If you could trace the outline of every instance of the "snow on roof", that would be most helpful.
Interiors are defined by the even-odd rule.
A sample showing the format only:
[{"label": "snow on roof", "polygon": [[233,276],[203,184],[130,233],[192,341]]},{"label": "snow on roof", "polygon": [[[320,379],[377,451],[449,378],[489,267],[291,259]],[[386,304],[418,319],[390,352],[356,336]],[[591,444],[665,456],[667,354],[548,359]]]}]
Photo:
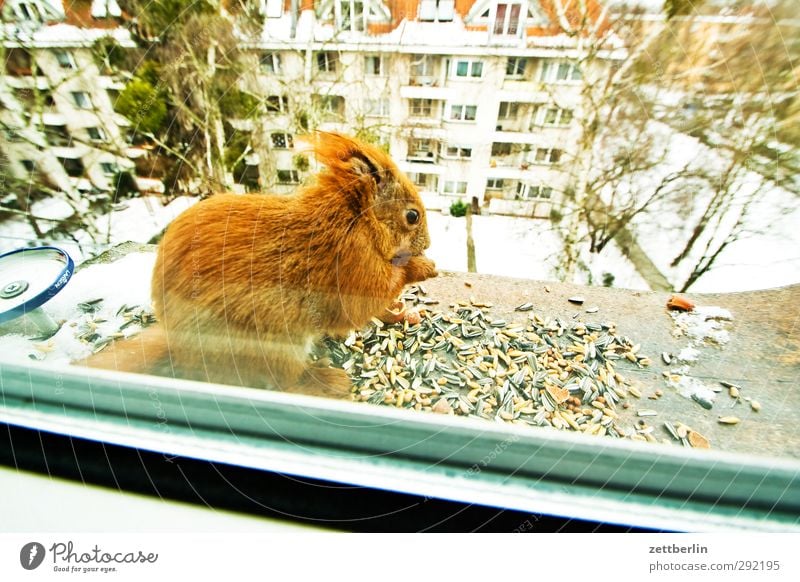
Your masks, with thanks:
[{"label": "snow on roof", "polygon": [[31,45],[38,47],[57,47],[90,46],[100,38],[113,37],[120,45],[131,47],[135,46],[129,31],[123,28],[82,28],[71,24],[60,23],[40,28],[31,35]]},{"label": "snow on roof", "polygon": [[[260,48],[284,48],[288,44],[305,47],[316,44],[316,50],[324,50],[329,43],[331,49],[367,50],[372,47],[376,49],[426,53],[452,53],[454,48],[465,54],[486,54],[490,52],[500,54],[517,54],[540,48],[546,49],[551,56],[554,49],[571,50],[578,48],[579,38],[563,33],[534,36],[494,43],[489,31],[470,29],[457,14],[451,22],[427,22],[405,19],[393,30],[380,34],[364,34],[360,32],[337,31],[333,24],[319,21],[312,11],[302,11],[299,17],[292,37],[291,15],[286,11],[280,18],[267,18],[259,43]],[[608,35],[609,48],[616,49],[623,45],[619,40]]]},{"label": "snow on roof", "polygon": [[75,210],[72,205],[62,198],[53,197],[41,200],[33,203],[30,207],[30,214],[38,218],[56,220],[63,220],[75,215]]}]

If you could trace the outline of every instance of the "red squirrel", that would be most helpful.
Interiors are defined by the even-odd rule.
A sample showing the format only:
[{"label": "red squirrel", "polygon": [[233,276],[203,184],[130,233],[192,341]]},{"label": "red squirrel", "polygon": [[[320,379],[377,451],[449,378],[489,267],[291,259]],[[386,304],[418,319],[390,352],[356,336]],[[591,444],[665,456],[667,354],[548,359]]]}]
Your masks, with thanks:
[{"label": "red squirrel", "polygon": [[325,166],[312,183],[290,196],[217,194],[190,207],[169,225],[159,246],[152,281],[152,300],[159,324],[82,362],[92,367],[151,370],[166,359],[176,375],[187,378],[235,385],[339,396],[349,394],[351,383],[345,371],[311,363],[308,349],[322,334],[343,334],[362,327],[373,317],[383,314],[405,285],[436,276],[435,264],[423,254],[430,244],[424,206],[413,184],[381,149],[345,135],[319,132],[311,138],[316,159]]}]

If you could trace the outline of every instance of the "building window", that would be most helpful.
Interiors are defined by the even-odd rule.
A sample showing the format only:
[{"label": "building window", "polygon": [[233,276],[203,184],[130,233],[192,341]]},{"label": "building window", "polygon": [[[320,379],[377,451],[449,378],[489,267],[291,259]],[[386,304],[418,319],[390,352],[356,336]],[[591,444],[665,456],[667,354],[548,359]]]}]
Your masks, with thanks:
[{"label": "building window", "polygon": [[519,104],[515,102],[501,102],[499,108],[498,119],[507,120],[514,119],[517,117],[519,110]]},{"label": "building window", "polygon": [[364,8],[364,4],[362,0],[337,0],[336,5],[336,16],[339,30],[355,32],[364,31],[366,27],[366,14]]},{"label": "building window", "polygon": [[417,188],[422,191],[435,192],[438,187],[438,178],[435,174],[417,173],[410,173],[409,177]]},{"label": "building window", "polygon": [[105,176],[109,176],[109,177],[113,176],[118,172],[118,168],[115,163],[107,162],[101,162],[99,165],[101,170]]},{"label": "building window", "polygon": [[293,138],[291,134],[283,132],[276,132],[271,134],[271,140],[273,148],[280,149],[289,149],[293,148]]},{"label": "building window", "polygon": [[524,76],[527,64],[527,59],[522,57],[509,57],[507,61],[506,72],[506,77],[514,77],[519,78]]},{"label": "building window", "polygon": [[433,99],[409,99],[409,108],[410,116],[415,117],[431,117],[433,114]]},{"label": "building window", "polygon": [[260,62],[263,71],[266,73],[277,75],[281,73],[281,62],[279,53],[269,52],[261,55]]},{"label": "building window", "polygon": [[510,155],[512,148],[512,144],[507,142],[494,142],[492,145],[491,156],[503,156]]},{"label": "building window", "polygon": [[23,137],[18,128],[7,127],[2,130],[8,142],[18,142],[22,141]]},{"label": "building window", "polygon": [[443,188],[443,194],[448,195],[465,195],[467,190],[467,182],[463,181],[445,181]]},{"label": "building window", "polygon": [[455,121],[475,121],[476,117],[477,106],[471,105],[451,105],[449,119]]},{"label": "building window", "polygon": [[96,127],[87,127],[86,130],[90,140],[93,141],[102,142],[107,141],[107,137],[105,133],[102,128]]},{"label": "building window", "polygon": [[390,104],[388,99],[366,99],[364,108],[366,116],[377,117],[388,117]]},{"label": "building window", "polygon": [[53,51],[57,61],[62,69],[76,69],[77,67],[73,57],[71,53],[61,50]]},{"label": "building window", "polygon": [[560,160],[562,152],[560,149],[554,148],[536,148],[534,160],[536,164],[557,164]]},{"label": "building window", "polygon": [[15,47],[7,50],[5,66],[7,74],[14,76],[29,76],[33,74],[33,59],[30,52],[27,49]]},{"label": "building window", "polygon": [[316,53],[316,63],[318,71],[324,73],[334,73],[337,71],[338,57],[337,53],[329,51],[324,51]]},{"label": "building window", "polygon": [[520,29],[520,24],[521,4],[498,3],[496,13],[493,31],[495,35],[501,35],[516,36]]},{"label": "building window", "polygon": [[85,174],[85,169],[82,161],[78,158],[58,158],[68,176],[73,177],[81,177]]},{"label": "building window", "polygon": [[372,55],[365,57],[365,69],[366,75],[375,76],[379,76],[384,74],[384,62],[382,56],[376,56]]},{"label": "building window", "polygon": [[483,64],[480,60],[471,60],[459,59],[454,62],[453,72],[452,75],[456,78],[482,78]]},{"label": "building window", "polygon": [[502,190],[504,186],[504,180],[500,178],[488,178],[487,183],[486,190]]},{"label": "building window", "polygon": [[410,70],[410,77],[412,84],[421,85],[431,85],[435,82],[434,75],[434,57],[427,55],[423,55],[418,58],[411,61]]},{"label": "building window", "polygon": [[472,151],[472,147],[447,146],[445,149],[445,157],[451,158],[466,159],[471,158]]},{"label": "building window", "polygon": [[552,196],[552,188],[550,187],[538,185],[532,185],[520,182],[517,186],[516,196],[520,199],[550,199]]},{"label": "building window", "polygon": [[437,21],[442,22],[448,22],[453,20],[454,14],[454,0],[421,0],[419,6],[419,20],[429,22]]},{"label": "building window", "polygon": [[71,95],[76,106],[81,109],[92,109],[92,104],[90,96],[87,92],[71,92]]},{"label": "building window", "polygon": [[345,113],[345,102],[344,97],[336,95],[314,95],[313,100],[315,105],[321,113],[325,119],[339,119],[343,117]]},{"label": "building window", "polygon": [[36,22],[42,22],[43,20],[39,7],[35,3],[25,2],[18,2],[16,5],[16,12],[17,16],[20,20]]},{"label": "building window", "polygon": [[408,154],[407,158],[409,161],[413,161],[429,163],[434,163],[437,150],[437,144],[435,141],[428,139],[413,139],[409,141]]},{"label": "building window", "polygon": [[571,122],[573,118],[573,114],[572,110],[555,107],[540,107],[537,111],[534,117],[534,125],[545,126],[568,126]]},{"label": "building window", "polygon": [[244,163],[239,165],[234,169],[233,176],[235,182],[244,186],[246,192],[256,192],[260,190],[260,186],[259,182],[260,178],[260,173],[258,165],[252,165]]},{"label": "building window", "polygon": [[71,135],[65,125],[45,125],[44,128],[45,137],[49,145],[59,147],[69,147],[71,144]]},{"label": "building window", "polygon": [[277,182],[280,184],[295,184],[299,183],[299,175],[297,170],[282,170],[278,169],[277,172]]},{"label": "building window", "polygon": [[272,95],[266,98],[266,110],[269,112],[288,112],[288,99],[286,96]]},{"label": "building window", "polygon": [[576,63],[561,61],[545,60],[541,62],[540,75],[540,81],[549,83],[556,82],[561,82],[580,81],[582,78],[581,72]]}]

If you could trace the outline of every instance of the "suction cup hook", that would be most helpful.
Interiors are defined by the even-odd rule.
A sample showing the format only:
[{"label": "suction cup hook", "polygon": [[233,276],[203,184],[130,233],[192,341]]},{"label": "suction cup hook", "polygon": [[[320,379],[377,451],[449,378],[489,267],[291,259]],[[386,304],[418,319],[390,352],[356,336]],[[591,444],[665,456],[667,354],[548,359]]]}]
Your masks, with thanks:
[{"label": "suction cup hook", "polygon": [[0,324],[11,321],[24,316],[36,329],[41,336],[50,337],[58,331],[59,325],[42,310],[41,306],[57,294],[70,279],[74,271],[74,263],[69,255],[63,250],[56,247],[45,246],[41,247],[19,249],[0,256]]}]

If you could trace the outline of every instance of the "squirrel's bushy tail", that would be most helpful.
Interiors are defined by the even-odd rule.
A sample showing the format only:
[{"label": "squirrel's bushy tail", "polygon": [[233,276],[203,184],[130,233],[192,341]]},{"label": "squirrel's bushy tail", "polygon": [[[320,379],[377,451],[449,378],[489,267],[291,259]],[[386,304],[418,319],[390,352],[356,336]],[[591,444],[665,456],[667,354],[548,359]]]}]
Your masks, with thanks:
[{"label": "squirrel's bushy tail", "polygon": [[169,350],[166,333],[161,325],[154,325],[131,337],[116,341],[106,349],[85,359],[73,362],[75,364],[94,368],[137,373],[153,373],[163,366],[169,355]]}]

